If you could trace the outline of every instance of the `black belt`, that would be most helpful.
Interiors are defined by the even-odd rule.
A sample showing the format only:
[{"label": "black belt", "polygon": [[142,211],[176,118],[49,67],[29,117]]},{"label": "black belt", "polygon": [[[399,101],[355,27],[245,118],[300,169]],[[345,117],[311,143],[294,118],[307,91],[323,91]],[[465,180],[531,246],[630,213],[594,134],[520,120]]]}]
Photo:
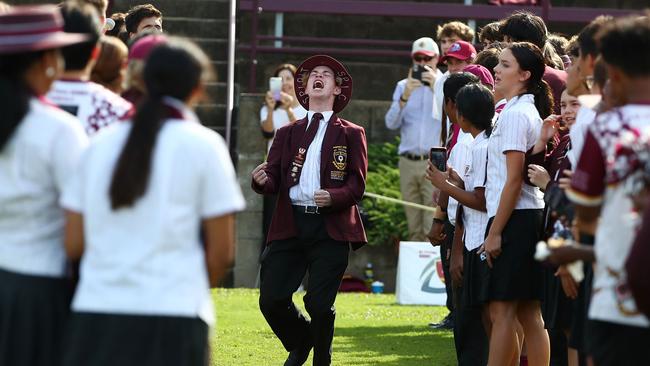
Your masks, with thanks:
[{"label": "black belt", "polygon": [[403,153],[399,155],[410,160],[418,161],[425,160],[429,159],[429,156],[425,154],[426,155],[419,155],[407,153]]},{"label": "black belt", "polygon": [[311,214],[318,214],[322,213],[318,210],[321,209],[317,206],[310,206],[296,205],[292,205],[293,209],[298,212],[300,213]]}]

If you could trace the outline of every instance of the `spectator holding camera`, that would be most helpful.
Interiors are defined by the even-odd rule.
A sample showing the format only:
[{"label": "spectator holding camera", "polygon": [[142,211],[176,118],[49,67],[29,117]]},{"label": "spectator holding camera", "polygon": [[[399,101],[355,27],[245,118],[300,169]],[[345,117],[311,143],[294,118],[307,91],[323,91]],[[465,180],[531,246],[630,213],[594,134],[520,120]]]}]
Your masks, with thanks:
[{"label": "spectator holding camera", "polygon": [[[276,130],[288,124],[305,117],[307,112],[299,103],[296,97],[294,86],[294,76],[296,69],[294,65],[286,63],[278,66],[275,70],[269,82],[269,89],[265,96],[264,105],[260,111],[261,128],[263,134],[268,140],[267,152],[270,148]],[[276,84],[276,80],[281,82]]]},{"label": "spectator holding camera", "polygon": [[[399,153],[400,186],[403,200],[426,205],[432,205],[433,189],[431,184],[426,181],[422,173],[427,167],[428,154],[431,147],[438,146],[442,143],[439,139],[441,126],[440,121],[433,118],[433,87],[442,74],[436,67],[439,55],[438,45],[430,37],[424,37],[414,41],[411,54],[413,64],[409,70],[407,78],[398,82],[393,94],[393,101],[385,117],[386,126],[390,129],[400,129],[401,137]],[[417,241],[425,241],[431,225],[431,217],[423,211],[405,206],[410,240]]]}]

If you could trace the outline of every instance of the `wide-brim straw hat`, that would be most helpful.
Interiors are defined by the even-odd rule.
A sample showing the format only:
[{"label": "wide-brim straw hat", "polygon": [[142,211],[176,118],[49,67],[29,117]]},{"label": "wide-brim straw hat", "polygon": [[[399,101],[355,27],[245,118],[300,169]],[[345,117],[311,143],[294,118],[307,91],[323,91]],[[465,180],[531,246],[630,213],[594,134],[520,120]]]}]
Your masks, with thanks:
[{"label": "wide-brim straw hat", "polygon": [[53,5],[37,5],[35,6],[13,6],[7,11],[0,14],[0,54],[11,54],[60,48],[69,45],[83,42],[88,40],[90,36],[85,34],[67,33],[63,32],[63,19],[58,8]]}]

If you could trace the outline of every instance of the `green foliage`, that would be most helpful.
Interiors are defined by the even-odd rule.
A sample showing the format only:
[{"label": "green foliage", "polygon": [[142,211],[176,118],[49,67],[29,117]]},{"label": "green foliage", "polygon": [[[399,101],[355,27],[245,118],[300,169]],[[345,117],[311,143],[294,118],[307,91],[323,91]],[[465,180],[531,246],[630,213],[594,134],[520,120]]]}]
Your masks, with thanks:
[{"label": "green foliage", "polygon": [[[369,168],[366,185],[366,192],[372,193],[397,199],[401,199],[397,147],[399,143],[399,137],[394,142],[378,143],[368,145],[368,152]],[[406,219],[402,205],[372,198],[364,198],[362,205],[364,212],[368,215],[369,223],[366,231],[370,245],[378,245],[391,244],[396,240],[408,238],[408,229]]]},{"label": "green foliage", "polygon": [[[447,313],[446,308],[439,306],[405,306],[396,304],[395,296],[391,294],[339,293],[336,300],[336,327],[333,343],[332,365],[380,366],[418,366],[425,365],[448,366],[457,365],[453,343],[453,336],[450,331],[430,329],[426,324],[430,321],[440,321]],[[287,352],[266,323],[258,307],[259,291],[255,289],[219,289],[212,292],[218,318],[215,335],[211,340],[211,366],[254,366],[281,365],[287,357]],[[296,292],[293,297],[294,303],[304,312],[303,300],[304,292]],[[305,365],[312,365],[312,353]]]}]

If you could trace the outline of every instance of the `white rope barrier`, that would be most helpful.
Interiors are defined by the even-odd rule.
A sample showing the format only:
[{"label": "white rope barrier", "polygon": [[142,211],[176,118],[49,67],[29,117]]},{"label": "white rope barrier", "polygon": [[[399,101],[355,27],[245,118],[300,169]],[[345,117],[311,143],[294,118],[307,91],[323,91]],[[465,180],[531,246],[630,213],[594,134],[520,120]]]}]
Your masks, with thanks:
[{"label": "white rope barrier", "polygon": [[383,200],[390,202],[407,206],[427,211],[434,212],[437,210],[433,207],[427,206],[411,202],[393,198],[384,196],[369,192],[365,192],[364,195],[371,198]]}]

